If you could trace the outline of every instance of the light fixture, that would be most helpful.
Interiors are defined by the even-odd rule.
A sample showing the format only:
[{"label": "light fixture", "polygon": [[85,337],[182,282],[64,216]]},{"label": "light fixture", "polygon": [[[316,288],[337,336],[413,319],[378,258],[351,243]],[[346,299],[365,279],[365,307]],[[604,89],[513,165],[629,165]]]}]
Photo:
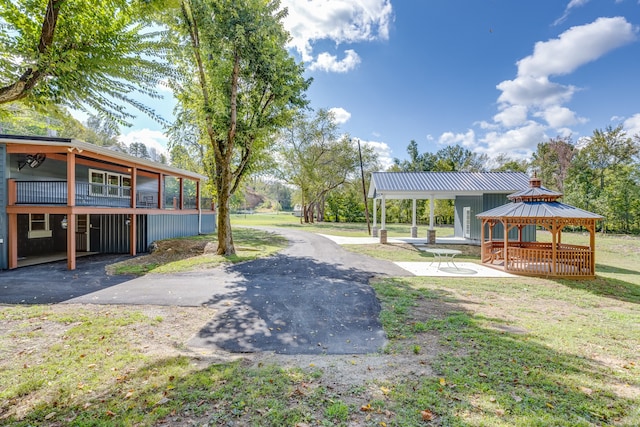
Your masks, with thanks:
[{"label": "light fixture", "polygon": [[65,215],[61,221],[61,225],[62,229],[67,229],[68,225],[67,217]]},{"label": "light fixture", "polygon": [[126,221],[125,219],[125,225],[128,226],[129,226],[131,222],[131,218],[130,217],[127,217]]}]

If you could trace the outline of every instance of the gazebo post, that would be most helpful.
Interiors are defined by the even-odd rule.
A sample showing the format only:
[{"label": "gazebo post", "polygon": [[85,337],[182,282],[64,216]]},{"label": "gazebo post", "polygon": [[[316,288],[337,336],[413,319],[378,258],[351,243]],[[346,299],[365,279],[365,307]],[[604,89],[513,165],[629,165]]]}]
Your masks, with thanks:
[{"label": "gazebo post", "polygon": [[378,237],[377,218],[377,198],[373,197],[373,218],[372,233],[372,237]]},{"label": "gazebo post", "polygon": [[508,235],[509,231],[508,224],[508,220],[506,219],[502,219],[501,222],[503,226],[503,240],[504,266],[504,270],[508,272],[508,262],[509,258],[508,249]]},{"label": "gazebo post", "polygon": [[590,250],[591,254],[590,259],[591,257],[590,270],[591,274],[595,276],[595,230],[596,220],[591,220],[590,223],[589,227],[590,231]]},{"label": "gazebo post", "polygon": [[434,201],[435,195],[431,194],[433,195],[430,195],[430,210],[429,229],[427,235],[427,243],[430,244],[435,244],[436,242],[436,232],[434,228],[434,217],[435,205]]},{"label": "gazebo post", "polygon": [[552,274],[556,276],[557,268],[557,220],[554,220],[552,223]]}]

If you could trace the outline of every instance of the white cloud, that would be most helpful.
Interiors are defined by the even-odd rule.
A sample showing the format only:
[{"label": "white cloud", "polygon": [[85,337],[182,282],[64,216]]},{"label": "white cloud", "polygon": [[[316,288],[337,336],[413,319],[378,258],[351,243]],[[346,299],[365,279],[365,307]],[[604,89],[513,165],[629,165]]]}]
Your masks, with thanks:
[{"label": "white cloud", "polygon": [[128,146],[132,143],[142,142],[149,148],[155,148],[158,152],[168,156],[167,144],[168,138],[160,131],[156,131],[145,128],[146,129],[135,130],[122,134],[119,138],[120,141]]},{"label": "white cloud", "polygon": [[553,25],[558,25],[566,20],[568,16],[570,13],[571,9],[582,6],[588,3],[591,0],[571,0],[567,6],[566,7],[564,12],[562,16],[555,21]]},{"label": "white cloud", "polygon": [[528,109],[526,105],[512,105],[507,107],[497,114],[493,118],[495,122],[507,127],[512,127],[524,124],[526,122]]},{"label": "white cloud", "polygon": [[325,52],[318,55],[317,59],[309,66],[309,70],[319,70],[329,72],[337,72],[342,73],[347,72],[355,68],[361,61],[357,53],[353,50],[350,49],[345,51],[345,56],[342,60],[338,60],[336,56],[330,54]]},{"label": "white cloud", "polygon": [[313,52],[313,46],[316,42],[324,40],[334,41],[336,45],[348,43],[365,42],[381,39],[386,40],[389,36],[389,28],[393,18],[391,0],[360,0],[356,2],[349,0],[302,1],[298,0],[282,0],[282,6],[288,8],[288,14],[284,21],[285,26],[291,34],[292,39],[289,45],[298,51],[305,62],[312,62],[315,56]]},{"label": "white cloud", "polygon": [[[547,132],[566,136],[572,134],[571,126],[587,123],[588,119],[580,116],[565,105],[572,100],[574,94],[581,89],[571,84],[562,84],[552,81],[553,77],[571,74],[579,67],[599,59],[612,50],[636,40],[638,30],[623,17],[599,18],[591,23],[570,28],[554,39],[536,43],[532,54],[518,61],[517,76],[512,80],[505,80],[496,86],[501,92],[498,98],[498,112],[493,118],[493,123],[483,122],[476,123],[484,130],[489,132],[479,142],[484,146],[477,149],[490,154],[507,153],[513,155],[525,155],[534,150],[538,143],[543,141]],[[571,1],[566,10],[583,5],[585,1]]]},{"label": "white cloud", "polygon": [[360,139],[361,146],[367,146],[373,149],[378,155],[378,159],[382,167],[382,170],[386,170],[394,164],[393,160],[392,151],[388,144],[383,142],[373,141],[366,141]]},{"label": "white cloud", "polygon": [[581,123],[586,123],[587,119],[578,117],[575,112],[565,107],[554,105],[542,111],[535,113],[534,116],[543,118],[551,128],[558,129]]},{"label": "white cloud", "polygon": [[441,135],[438,141],[439,144],[446,145],[461,145],[464,147],[472,147],[476,146],[475,132],[470,129],[465,133],[460,133],[446,132]]},{"label": "white cloud", "polygon": [[635,135],[640,135],[640,113],[638,113],[633,116],[629,118],[624,121],[623,126],[628,136],[632,137]]},{"label": "white cloud", "polygon": [[332,113],[336,124],[343,124],[347,122],[350,118],[351,117],[351,113],[340,107],[329,108],[329,112]]},{"label": "white cloud", "polygon": [[545,141],[547,137],[545,133],[545,126],[535,122],[530,122],[523,126],[503,132],[489,132],[483,137],[482,142],[486,143],[486,148],[480,149],[491,157],[494,157],[501,153],[506,153],[514,157],[528,157],[537,145],[537,143]]}]

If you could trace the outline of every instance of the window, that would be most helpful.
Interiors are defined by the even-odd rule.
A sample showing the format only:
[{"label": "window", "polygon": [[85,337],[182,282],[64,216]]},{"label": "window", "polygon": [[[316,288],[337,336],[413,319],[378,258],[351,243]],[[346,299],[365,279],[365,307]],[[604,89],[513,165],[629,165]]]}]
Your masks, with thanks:
[{"label": "window", "polygon": [[50,228],[49,218],[49,214],[29,214],[29,227],[28,238],[32,239],[35,238],[45,238],[52,237],[52,232]]},{"label": "window", "polygon": [[130,197],[131,178],[127,175],[97,170],[90,170],[89,174],[89,178],[91,185],[90,190],[92,195],[116,197]]}]

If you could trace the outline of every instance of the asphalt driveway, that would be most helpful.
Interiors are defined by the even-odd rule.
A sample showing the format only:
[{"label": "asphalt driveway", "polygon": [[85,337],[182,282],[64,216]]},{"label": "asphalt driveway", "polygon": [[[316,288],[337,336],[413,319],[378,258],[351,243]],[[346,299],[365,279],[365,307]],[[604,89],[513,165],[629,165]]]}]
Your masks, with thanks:
[{"label": "asphalt driveway", "polygon": [[[394,264],[346,251],[337,244],[319,235],[295,230],[272,229],[289,240],[289,246],[275,256],[199,272],[165,275],[149,275],[112,284],[104,282],[94,292],[79,292],[71,298],[50,302],[108,304],[144,304],[198,306],[208,306],[216,309],[216,315],[188,344],[193,347],[218,348],[233,352],[271,351],[284,354],[346,354],[377,352],[385,343],[385,335],[378,320],[380,305],[368,281],[375,276],[405,276],[411,274]],[[83,267],[79,265],[75,273],[79,278],[63,277],[61,281],[48,281],[47,287],[62,287],[65,291],[58,296],[68,294],[74,283],[79,287],[84,275]],[[5,298],[6,287],[3,281],[9,279],[14,271],[0,273],[0,303],[32,303],[28,296],[22,295],[22,302]],[[43,286],[38,286],[36,300],[44,304],[41,294]],[[95,281],[99,271],[98,264],[96,270],[89,281]]]}]

